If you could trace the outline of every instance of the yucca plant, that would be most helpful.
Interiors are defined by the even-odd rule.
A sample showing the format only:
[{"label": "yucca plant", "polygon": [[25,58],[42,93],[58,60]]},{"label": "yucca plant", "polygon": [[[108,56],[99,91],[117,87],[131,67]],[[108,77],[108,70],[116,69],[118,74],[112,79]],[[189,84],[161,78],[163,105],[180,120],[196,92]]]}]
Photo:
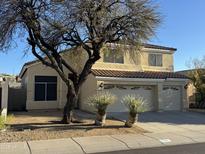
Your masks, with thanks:
[{"label": "yucca plant", "polygon": [[129,115],[128,119],[125,124],[125,126],[130,127],[132,127],[136,120],[137,114],[144,111],[145,107],[143,106],[145,106],[145,102],[143,98],[139,96],[132,95],[129,95],[125,96],[122,100],[122,102],[126,105],[129,110]]},{"label": "yucca plant", "polygon": [[95,123],[97,125],[103,126],[105,124],[106,114],[106,110],[108,106],[109,105],[114,103],[116,99],[116,97],[112,94],[108,92],[98,92],[97,94],[89,98],[89,105],[93,106],[97,111],[97,113]]}]

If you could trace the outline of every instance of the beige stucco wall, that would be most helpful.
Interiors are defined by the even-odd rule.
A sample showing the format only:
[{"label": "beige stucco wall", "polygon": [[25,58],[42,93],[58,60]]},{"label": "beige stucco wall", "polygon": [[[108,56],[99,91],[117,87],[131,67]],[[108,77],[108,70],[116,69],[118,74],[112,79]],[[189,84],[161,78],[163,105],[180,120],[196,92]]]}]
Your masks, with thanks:
[{"label": "beige stucco wall", "polygon": [[[22,78],[22,83],[25,85],[27,93],[26,109],[28,110],[33,109],[55,109],[57,108],[62,109],[64,106],[66,102],[67,87],[55,70],[40,63],[40,62],[30,65],[29,67]],[[35,76],[57,76],[57,100],[55,101],[34,101],[35,83]],[[84,66],[85,61],[82,60],[87,56],[86,53],[81,54],[80,56],[76,56],[75,54],[79,54],[80,51],[73,54],[74,53],[71,54],[72,51],[68,51],[70,52],[62,53],[67,62],[78,72],[80,72],[82,69],[83,64]],[[64,70],[65,74],[68,74],[69,72],[65,67]]]},{"label": "beige stucco wall", "polygon": [[[152,49],[141,49],[140,51],[136,51],[135,57],[133,59],[133,54],[128,54],[131,53],[128,51],[124,52],[124,64],[114,63],[107,63],[103,62],[103,51],[101,54],[101,59],[97,61],[95,65],[94,64],[93,69],[106,69],[119,70],[138,71],[161,71],[168,72],[173,71],[173,51],[169,51]],[[163,66],[162,67],[150,66],[149,67],[148,58],[149,53],[155,53],[162,54],[162,62]],[[133,51],[131,52],[133,53]]]},{"label": "beige stucco wall", "polygon": [[195,97],[196,89],[192,83],[189,83],[187,86],[187,95],[189,103],[190,104],[191,103],[195,103],[196,101],[195,100],[196,98]]},{"label": "beige stucco wall", "polygon": [[124,52],[124,62],[123,64],[117,63],[111,63],[103,62],[103,58],[104,56],[102,51],[101,54],[101,60],[100,58],[92,68],[95,69],[101,69],[122,70],[137,71],[142,70],[140,63],[140,56],[138,52],[136,54],[134,58],[130,56],[129,52],[125,51],[127,52]]},{"label": "beige stucco wall", "polygon": [[[146,50],[141,52],[141,65],[143,70],[146,71],[163,71],[167,72],[168,70],[168,72],[173,71],[173,52],[168,52],[157,50]],[[149,66],[148,59],[149,52],[150,53],[155,53],[162,54],[162,67],[154,66]]]},{"label": "beige stucco wall", "polygon": [[[66,90],[63,85],[62,87],[62,82],[60,78],[54,70],[41,64],[38,64],[34,66],[29,68],[25,77],[28,80],[26,88],[27,92],[27,96],[26,109],[51,109],[62,108],[63,104],[65,103],[64,100],[66,92]],[[57,100],[55,101],[34,101],[35,82],[35,76],[38,76],[36,75],[43,76],[57,76]]]},{"label": "beige stucco wall", "polygon": [[187,91],[186,90],[184,87],[186,85],[187,81],[183,80],[179,81],[175,80],[171,81],[163,80],[158,80],[160,81],[154,80],[129,81],[125,81],[124,79],[120,81],[121,80],[104,79],[106,80],[101,79],[97,79],[97,80],[92,76],[93,77],[89,77],[88,81],[83,85],[81,92],[81,109],[87,111],[92,112],[95,110],[94,109],[87,105],[87,100],[88,96],[92,96],[93,95],[97,92],[98,86],[100,83],[107,84],[112,84],[131,85],[138,85],[142,86],[151,85],[153,88],[154,86],[154,93],[152,99],[152,100],[154,104],[154,111],[158,111],[163,110],[164,105],[163,104],[166,100],[164,99],[162,91],[163,91],[163,86],[176,86],[180,88],[179,92],[180,98],[179,96],[180,102],[181,110],[185,110],[188,109]]},{"label": "beige stucco wall", "polygon": [[81,88],[80,95],[80,109],[91,112],[94,112],[95,111],[94,107],[90,106],[88,103],[88,99],[91,95],[92,96],[97,93],[97,81],[94,75],[90,74],[87,79],[84,83]]},{"label": "beige stucco wall", "polygon": [[[38,64],[34,66],[29,68],[24,76],[23,80],[26,84],[27,90],[27,103],[26,107],[28,110],[31,109],[50,109],[63,108],[65,103],[66,103],[66,95],[67,91],[66,86],[54,70],[41,64]],[[88,77],[84,84],[82,86],[80,96],[80,108],[87,111],[93,112],[94,108],[90,107],[87,103],[88,97],[93,95],[96,94],[97,90],[97,85],[103,82],[105,84],[114,84],[135,85],[151,85],[155,87],[153,98],[154,103],[156,110],[160,110],[162,101],[161,100],[161,91],[163,86],[165,85],[169,85],[180,86],[182,90],[180,91],[182,106],[183,108],[187,108],[187,102],[186,90],[184,90],[184,85],[187,84],[183,81],[168,81],[164,80],[159,82],[159,81],[152,80],[136,81],[137,82],[114,80],[107,80],[105,81],[96,79],[92,74],[88,76]],[[35,75],[52,76],[57,76],[58,78],[57,83],[58,81],[57,90],[57,101],[34,101],[34,81]]]},{"label": "beige stucco wall", "polygon": [[[63,108],[66,101],[66,95],[67,91],[66,86],[56,72],[56,71],[39,63],[36,63],[29,66],[27,70],[22,79],[22,81],[26,88],[27,94],[27,98],[26,107],[29,111],[29,109],[46,109]],[[103,53],[101,53],[101,58],[93,67],[93,69],[109,69],[113,70],[146,71],[144,70],[153,71],[173,71],[173,52],[166,51],[162,50],[143,49],[134,56],[130,56],[129,52],[124,52],[124,64],[104,63],[103,60]],[[35,84],[34,79],[36,75],[49,76],[57,76],[58,78],[57,83],[58,81],[57,88],[57,101],[34,101],[34,86]],[[90,75],[86,81],[83,85],[81,89],[81,93],[80,100],[82,109],[89,110],[93,111],[93,109],[88,106],[86,102],[88,97],[96,93],[97,81],[93,75]],[[71,52],[62,53],[67,62],[71,64],[73,68],[74,68],[79,72],[81,71],[84,65],[87,55],[85,51],[79,57],[80,50],[74,54],[70,54]],[[163,67],[152,67],[148,66],[148,53],[150,52],[163,53]],[[152,82],[118,82],[121,84],[130,84],[151,85],[158,85],[158,83]],[[152,98],[157,101],[158,101],[158,98]],[[66,74],[69,72],[65,70]],[[109,81],[112,82],[114,81]]]},{"label": "beige stucco wall", "polygon": [[[66,86],[54,70],[41,64],[38,64],[34,66],[28,69],[28,70],[24,77],[25,82],[27,86],[27,100],[26,107],[28,110],[31,109],[50,109],[63,108],[65,103],[66,103],[66,93],[67,91]],[[149,80],[135,81],[137,82],[114,80],[97,80],[92,74],[88,76],[88,77],[84,84],[82,85],[80,97],[80,109],[88,111],[93,112],[94,108],[90,107],[87,103],[88,97],[93,95],[96,94],[98,85],[103,82],[105,84],[114,84],[135,85],[151,85],[155,87],[153,98],[154,103],[156,110],[160,110],[161,107],[163,102],[162,103],[162,98],[161,94],[162,88],[165,85],[169,85],[180,86],[182,90],[180,91],[182,106],[183,108],[187,108],[187,102],[186,92],[184,89],[185,82],[179,81],[165,81],[167,80],[161,81]],[[35,75],[52,76],[54,75],[58,77],[57,96],[57,101],[34,101],[34,81]]]}]

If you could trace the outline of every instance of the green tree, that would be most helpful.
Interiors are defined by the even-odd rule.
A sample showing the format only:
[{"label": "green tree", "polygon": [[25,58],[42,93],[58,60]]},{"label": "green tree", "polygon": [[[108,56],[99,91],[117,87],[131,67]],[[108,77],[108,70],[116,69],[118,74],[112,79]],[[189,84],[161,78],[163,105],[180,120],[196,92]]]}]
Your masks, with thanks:
[{"label": "green tree", "polygon": [[194,68],[188,73],[188,75],[192,81],[193,84],[196,89],[196,99],[197,103],[205,103],[204,100],[205,102],[205,56],[201,59],[194,59],[192,62],[192,66],[190,67]]},{"label": "green tree", "polygon": [[[1,0],[0,7],[0,48],[3,50],[8,49],[11,45],[16,33],[26,33],[28,43],[30,46],[32,53],[45,65],[54,69],[66,84],[68,89],[67,98],[67,102],[64,108],[63,122],[68,123],[72,122],[72,110],[74,105],[77,101],[80,87],[90,73],[93,65],[96,61],[100,59],[100,51],[103,46],[108,43],[124,43],[136,46],[147,40],[155,34],[155,30],[160,22],[160,17],[156,6],[149,0]],[[65,60],[61,53],[63,51],[73,47],[81,47],[86,54],[85,61],[86,61],[80,73],[75,70],[70,63]],[[69,74],[64,70],[69,70]]]}]

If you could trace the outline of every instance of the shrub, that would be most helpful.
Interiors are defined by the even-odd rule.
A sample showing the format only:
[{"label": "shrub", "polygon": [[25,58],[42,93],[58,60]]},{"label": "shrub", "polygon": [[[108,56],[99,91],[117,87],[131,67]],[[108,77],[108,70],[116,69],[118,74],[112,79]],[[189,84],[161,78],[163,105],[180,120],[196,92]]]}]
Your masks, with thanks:
[{"label": "shrub", "polygon": [[6,123],[10,122],[12,120],[14,116],[12,115],[8,115],[6,119],[5,116],[0,116],[0,130],[6,129],[7,125],[6,127]]},{"label": "shrub", "polygon": [[145,110],[145,102],[143,98],[139,96],[132,95],[128,95],[124,97],[122,101],[127,107],[129,110],[130,114],[134,116],[138,113],[146,111]]},{"label": "shrub", "polygon": [[132,127],[134,124],[136,120],[137,113],[145,111],[144,110],[144,104],[145,102],[143,98],[139,96],[132,95],[129,95],[125,96],[122,100],[122,102],[128,107],[129,111],[129,115],[128,119],[125,124],[126,127]]},{"label": "shrub", "polygon": [[6,121],[4,116],[0,116],[0,130],[2,130],[6,128],[6,124],[5,126]]},{"label": "shrub", "polygon": [[116,97],[112,94],[108,92],[98,92],[97,94],[89,98],[89,105],[93,106],[96,110],[97,108],[97,112],[101,115],[104,115],[106,111],[108,105],[113,104],[116,99]]}]

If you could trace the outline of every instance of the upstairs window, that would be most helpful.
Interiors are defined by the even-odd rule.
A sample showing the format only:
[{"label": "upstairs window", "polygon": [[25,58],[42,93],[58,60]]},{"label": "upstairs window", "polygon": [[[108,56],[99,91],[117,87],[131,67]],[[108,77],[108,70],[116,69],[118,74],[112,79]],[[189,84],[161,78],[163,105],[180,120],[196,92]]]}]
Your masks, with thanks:
[{"label": "upstairs window", "polygon": [[163,65],[162,62],[162,54],[149,54],[149,59],[148,57],[149,65],[150,66],[162,66]]},{"label": "upstairs window", "polygon": [[108,50],[104,51],[104,54],[103,61],[107,63],[118,63],[123,64],[124,62],[124,53],[119,51],[119,52],[115,49],[110,49],[112,50]]},{"label": "upstairs window", "polygon": [[55,76],[35,76],[35,95],[34,97],[35,101],[56,101],[57,99],[57,77]]}]

